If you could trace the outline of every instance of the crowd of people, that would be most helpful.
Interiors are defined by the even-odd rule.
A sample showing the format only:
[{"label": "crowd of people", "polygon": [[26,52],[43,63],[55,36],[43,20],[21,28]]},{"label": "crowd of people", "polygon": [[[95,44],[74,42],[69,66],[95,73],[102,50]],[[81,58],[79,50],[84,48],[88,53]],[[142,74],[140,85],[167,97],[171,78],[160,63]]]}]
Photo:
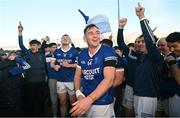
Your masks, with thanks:
[{"label": "crowd of people", "polygon": [[170,33],[167,37],[157,38],[153,33],[144,14],[145,8],[138,3],[138,6],[135,8],[135,12],[139,20],[142,32],[142,35],[137,37],[134,43],[125,44],[123,33],[125,26],[127,23],[127,18],[123,18],[119,20],[119,27],[117,37],[117,42],[118,46],[113,47],[113,43],[111,39],[101,39],[100,29],[94,24],[90,24],[85,27],[83,40],[87,43],[87,48],[81,49],[73,44],[71,38],[68,34],[64,34],[60,40],[61,45],[59,48],[56,43],[52,42],[48,43],[50,40],[49,36],[44,37],[42,43],[35,39],[30,41],[29,44],[30,48],[28,50],[23,43],[23,25],[19,21],[18,32],[18,40],[21,51],[5,53],[1,48],[0,55],[0,116],[12,116],[41,117],[45,116],[56,117],[137,117],[180,117],[180,111],[178,107],[180,106],[180,32],[176,32]]}]

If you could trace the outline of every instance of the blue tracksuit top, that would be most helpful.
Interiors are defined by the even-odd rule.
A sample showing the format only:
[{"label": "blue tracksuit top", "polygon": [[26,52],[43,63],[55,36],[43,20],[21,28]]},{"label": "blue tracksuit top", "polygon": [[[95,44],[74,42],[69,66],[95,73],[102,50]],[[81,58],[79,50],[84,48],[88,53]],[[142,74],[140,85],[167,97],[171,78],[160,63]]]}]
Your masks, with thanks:
[{"label": "blue tracksuit top", "polygon": [[137,66],[135,74],[134,89],[134,95],[138,96],[147,97],[157,97],[158,93],[158,83],[161,77],[161,72],[163,60],[163,58],[160,53],[156,46],[156,45],[153,34],[148,24],[146,19],[145,19],[141,21],[140,22],[142,31],[146,46],[148,53],[146,54],[138,54],[136,55],[137,59],[138,66]]}]

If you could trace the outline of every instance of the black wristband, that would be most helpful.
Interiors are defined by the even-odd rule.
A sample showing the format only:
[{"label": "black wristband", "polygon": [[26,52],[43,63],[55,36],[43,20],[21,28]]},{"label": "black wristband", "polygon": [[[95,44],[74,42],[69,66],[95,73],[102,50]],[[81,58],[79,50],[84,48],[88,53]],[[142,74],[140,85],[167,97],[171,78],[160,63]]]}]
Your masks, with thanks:
[{"label": "black wristband", "polygon": [[172,65],[176,64],[176,60],[172,60],[172,61],[167,62],[168,66],[172,66]]}]

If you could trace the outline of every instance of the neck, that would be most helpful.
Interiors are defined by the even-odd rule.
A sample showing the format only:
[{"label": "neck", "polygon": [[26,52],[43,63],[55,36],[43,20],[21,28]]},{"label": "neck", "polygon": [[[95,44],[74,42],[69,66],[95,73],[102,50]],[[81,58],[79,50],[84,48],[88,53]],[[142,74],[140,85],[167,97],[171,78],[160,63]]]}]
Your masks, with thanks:
[{"label": "neck", "polygon": [[61,48],[66,51],[67,50],[69,49],[69,45],[62,45],[62,47]]},{"label": "neck", "polygon": [[99,45],[95,47],[89,47],[89,51],[91,55],[94,55],[99,48],[101,46]]}]

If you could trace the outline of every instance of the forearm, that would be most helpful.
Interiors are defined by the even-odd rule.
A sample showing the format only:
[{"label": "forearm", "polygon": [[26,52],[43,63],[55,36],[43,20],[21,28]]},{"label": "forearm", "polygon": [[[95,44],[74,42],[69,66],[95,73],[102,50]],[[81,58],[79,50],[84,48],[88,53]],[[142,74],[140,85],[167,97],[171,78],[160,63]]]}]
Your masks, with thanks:
[{"label": "forearm", "polygon": [[96,89],[89,95],[92,100],[93,100],[93,102],[100,98],[111,86],[112,88],[113,83],[113,79],[103,79]]},{"label": "forearm", "polygon": [[80,86],[82,85],[80,85],[81,81],[80,80],[82,79],[76,76],[74,78],[74,84],[75,90],[80,90]]},{"label": "forearm", "polygon": [[125,44],[124,40],[123,29],[118,29],[117,42],[118,46],[122,49],[124,54],[127,55],[129,54],[129,49],[127,45]]},{"label": "forearm", "polygon": [[23,67],[15,67],[11,69],[10,68],[9,73],[12,75],[17,75],[23,73],[24,71]]},{"label": "forearm", "polygon": [[24,60],[18,56],[17,55],[15,59],[16,63],[18,63],[20,66],[21,67],[24,69],[22,70],[26,70],[30,68],[31,66]]},{"label": "forearm", "polygon": [[41,46],[41,50],[44,51],[46,45],[46,41],[44,39]]},{"label": "forearm", "polygon": [[81,83],[80,85],[81,81],[81,69],[77,67],[76,70],[74,78],[74,84],[75,90],[80,90]]},{"label": "forearm", "polygon": [[69,64],[69,67],[74,68],[78,67],[77,66],[77,64]]},{"label": "forearm", "polygon": [[[9,71],[10,74],[12,75],[16,75],[20,74],[24,72],[30,68],[30,65],[26,62],[25,61],[21,63],[20,66],[17,66],[13,68],[10,70]],[[23,65],[23,66],[22,67],[22,65]]]},{"label": "forearm", "polygon": [[22,35],[19,35],[18,38],[19,46],[21,49],[25,57],[28,58],[29,56],[29,52],[26,47],[25,47],[23,43],[23,39]]},{"label": "forearm", "polygon": [[159,50],[157,49],[155,39],[152,31],[148,24],[148,23],[147,19],[143,18],[139,20],[141,21],[140,22],[142,31],[146,46],[148,52],[148,56],[149,54],[151,59],[153,60],[151,61],[159,62],[161,60],[161,56]]}]

